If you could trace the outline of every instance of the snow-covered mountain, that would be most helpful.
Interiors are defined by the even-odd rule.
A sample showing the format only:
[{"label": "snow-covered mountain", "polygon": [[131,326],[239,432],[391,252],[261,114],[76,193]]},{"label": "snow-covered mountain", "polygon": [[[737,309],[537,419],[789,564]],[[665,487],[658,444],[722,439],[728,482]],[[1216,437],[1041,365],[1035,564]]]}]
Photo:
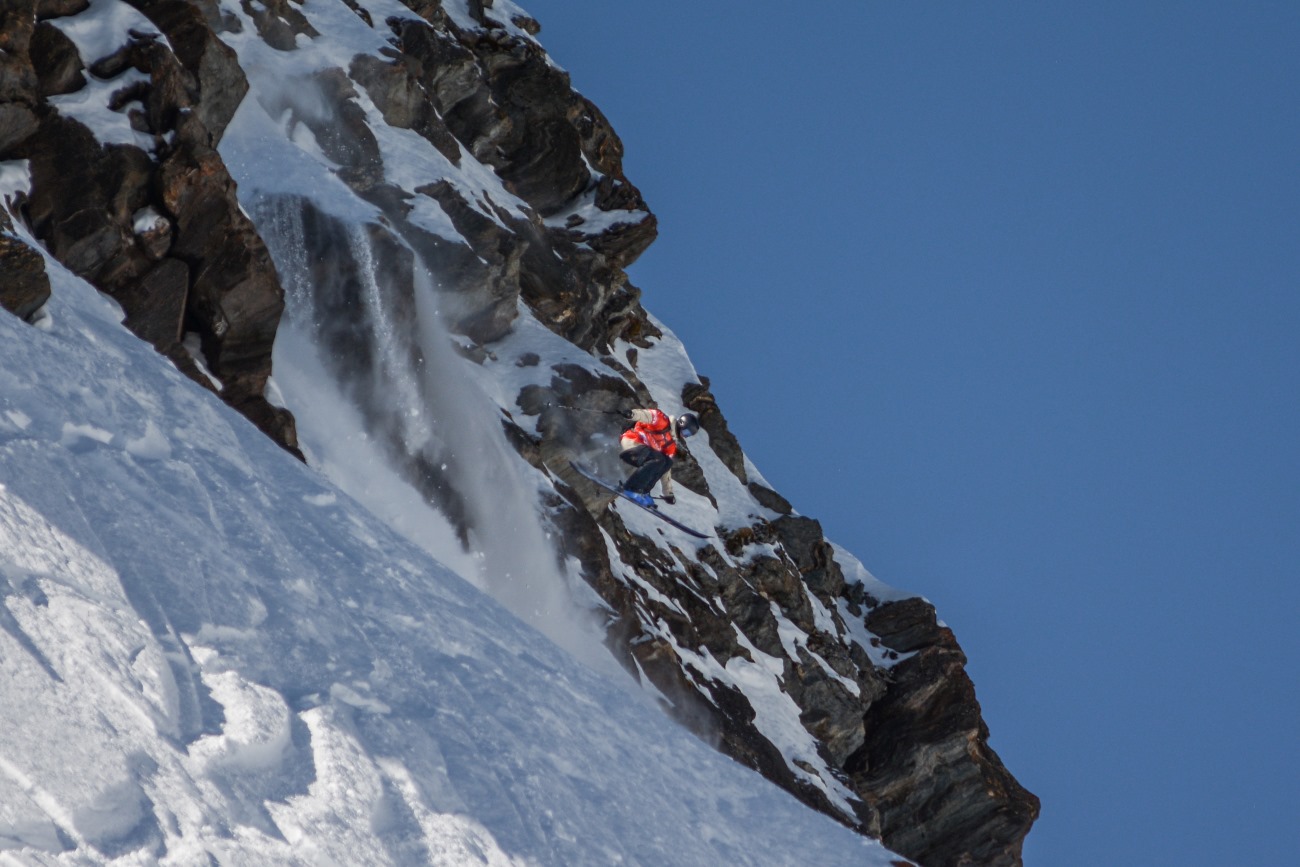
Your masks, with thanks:
[{"label": "snow-covered mountain", "polygon": [[[621,142],[537,42],[538,24],[508,0],[22,0],[0,20],[0,300],[13,315],[0,313],[0,641],[6,721],[0,740],[0,847],[34,863],[191,863],[888,864],[904,856],[923,864],[1013,864],[1038,807],[991,752],[959,646],[925,601],[884,586],[762,480],[669,327],[644,310],[623,269],[654,239],[655,218],[621,169]],[[570,470],[574,459],[618,479],[616,410],[649,405],[699,413],[704,430],[678,462],[676,518],[709,536],[698,541],[603,493]]]}]

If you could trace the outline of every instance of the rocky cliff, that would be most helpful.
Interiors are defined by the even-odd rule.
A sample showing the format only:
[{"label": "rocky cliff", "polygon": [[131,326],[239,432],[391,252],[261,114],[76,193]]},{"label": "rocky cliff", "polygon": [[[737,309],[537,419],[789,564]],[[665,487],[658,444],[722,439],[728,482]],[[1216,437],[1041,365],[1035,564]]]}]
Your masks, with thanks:
[{"label": "rocky cliff", "polygon": [[[400,371],[468,363],[495,399],[478,420],[546,480],[535,502],[559,562],[573,562],[606,609],[607,644],[628,670],[658,690],[667,711],[802,800],[927,867],[1014,864],[1039,807],[993,753],[959,644],[926,601],[886,588],[767,485],[747,458],[703,378],[697,377],[667,329],[646,311],[625,270],[655,238],[656,219],[621,169],[622,144],[599,109],[579,94],[537,41],[540,24],[507,0],[8,0],[0,23],[0,186],[11,218],[0,211],[0,304],[36,323],[50,285],[28,237],[120,304],[128,327],[301,459],[294,417],[267,388],[286,305],[397,470],[454,524],[467,547],[493,532],[457,464],[472,458],[437,428],[414,430],[393,407]],[[650,403],[697,412],[705,429],[673,470],[695,519],[708,521],[714,538],[698,545],[623,511],[569,469],[569,460],[591,460],[612,432],[607,412]],[[416,333],[432,314],[421,305],[423,280],[436,289],[437,319],[456,355],[442,360]],[[260,166],[287,148],[297,155],[272,179]],[[528,344],[552,349],[519,351],[518,335],[536,326],[546,335]],[[303,182],[290,179],[296,160],[315,167]],[[421,392],[412,399],[437,405],[446,395]]]}]

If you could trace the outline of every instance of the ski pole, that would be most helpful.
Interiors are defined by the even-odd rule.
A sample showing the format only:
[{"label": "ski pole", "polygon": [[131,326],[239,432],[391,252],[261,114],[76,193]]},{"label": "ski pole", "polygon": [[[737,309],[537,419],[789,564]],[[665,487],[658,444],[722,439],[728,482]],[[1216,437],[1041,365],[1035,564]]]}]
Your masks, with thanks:
[{"label": "ski pole", "polygon": [[594,414],[613,415],[617,415],[622,416],[624,412],[616,410],[598,410],[579,407],[570,407],[551,403],[543,405],[548,408],[552,408],[576,412],[582,412]]}]

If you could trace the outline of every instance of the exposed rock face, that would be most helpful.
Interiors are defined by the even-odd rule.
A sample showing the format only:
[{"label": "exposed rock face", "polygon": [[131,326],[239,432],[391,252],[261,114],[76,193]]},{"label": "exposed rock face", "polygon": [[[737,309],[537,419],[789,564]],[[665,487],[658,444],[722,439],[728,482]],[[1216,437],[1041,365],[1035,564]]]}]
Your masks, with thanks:
[{"label": "exposed rock face", "polygon": [[50,296],[50,283],[45,271],[43,257],[13,233],[13,227],[6,213],[0,209],[0,306],[22,319],[30,319]]},{"label": "exposed rock face", "polygon": [[[655,238],[656,220],[622,170],[622,145],[602,113],[577,93],[535,40],[538,22],[520,15],[507,22],[487,0],[402,0],[415,16],[376,16],[364,0],[339,0],[387,45],[338,67],[316,68],[293,88],[260,96],[270,115],[309,133],[341,182],[377,211],[364,241],[379,252],[383,301],[399,325],[414,321],[417,261],[439,276],[446,319],[464,355],[483,359],[517,327],[521,309],[598,363],[557,364],[500,409],[509,442],[556,485],[546,504],[562,553],[583,563],[586,579],[615,613],[608,644],[632,671],[654,683],[680,719],[809,804],[927,866],[1020,864],[1020,846],[1039,808],[993,753],[957,640],[922,599],[880,596],[869,575],[824,539],[821,527],[754,476],[705,379],[683,381],[673,401],[698,413],[706,435],[673,468],[678,484],[717,505],[719,472],[704,473],[707,460],[754,502],[745,523],[716,528],[719,544],[686,551],[632,530],[602,494],[568,469],[586,441],[609,433],[603,411],[642,405],[654,399],[637,368],[662,338],[624,271]],[[142,23],[105,56],[87,56],[59,23],[86,11],[86,0],[10,0],[0,16],[0,161],[27,160],[32,186],[16,210],[51,255],[121,303],[128,325],[201,383],[209,384],[182,339],[195,334],[222,396],[290,450],[297,451],[293,419],[263,396],[285,295],[260,231],[281,218],[296,220],[305,252],[299,281],[311,286],[330,363],[356,383],[350,398],[364,411],[383,411],[367,390],[383,374],[383,362],[356,331],[363,271],[345,224],[308,201],[281,199],[245,217],[218,145],[249,85],[227,38],[256,36],[281,54],[307,51],[318,32],[311,5],[289,0],[130,0]],[[445,173],[402,186],[386,163],[376,123],[418,135],[454,170],[472,162],[492,172],[505,192],[498,200],[473,194]],[[382,443],[423,494],[471,536],[473,518],[442,458],[409,448],[396,434]],[[28,317],[50,292],[39,255],[0,224],[0,303]],[[778,743],[760,709],[728,678],[739,670],[779,683],[810,746],[796,759]],[[62,98],[100,88],[126,133],[107,142]],[[455,233],[433,231],[418,215],[433,208]]]},{"label": "exposed rock face", "polygon": [[[272,346],[283,305],[282,292],[264,244],[239,207],[234,186],[214,146],[247,88],[236,57],[215,35],[200,6],[177,0],[135,0],[141,23],[107,54],[87,57],[58,25],[63,18],[85,12],[86,4],[17,1],[7,4],[4,37],[9,46],[0,76],[0,160],[28,160],[32,183],[22,213],[36,236],[61,263],[116,299],[126,312],[126,324],[206,387],[213,387],[181,341],[187,331],[199,336],[207,366],[221,384],[220,394],[291,451],[297,453],[293,418],[264,398]],[[122,116],[131,138],[101,141],[75,110],[64,114],[59,97],[106,85],[108,110]]]},{"label": "exposed rock face", "polygon": [[[36,32],[34,7],[8,4],[0,9],[0,160],[14,144],[33,134],[38,127],[37,110],[41,83],[31,60],[33,38]],[[26,320],[42,306],[51,294],[42,256],[15,234],[8,208],[20,212],[27,196],[15,195],[0,202],[0,306]]]},{"label": "exposed rock face", "polygon": [[[434,184],[417,190],[436,199],[495,272],[474,282],[496,287],[478,316],[471,316],[457,329],[484,342],[502,335],[519,296],[533,307],[547,310],[546,322],[583,348],[609,343],[630,318],[645,322],[633,309],[640,294],[628,285],[624,271],[656,237],[656,221],[634,186],[622,175],[622,144],[598,108],[572,90],[567,74],[548,63],[536,42],[511,35],[480,9],[481,31],[455,28],[437,2],[408,2],[427,22],[395,19],[388,22],[401,55],[389,62],[366,56],[352,61],[352,78],[364,87],[390,124],[418,132],[456,163],[461,148],[495,169],[507,188],[534,209],[537,218],[526,222],[507,218],[508,232],[484,217],[446,184]],[[603,212],[626,211],[630,218],[596,234],[582,231],[583,219],[576,211],[586,201]],[[569,214],[558,226],[549,218]]]},{"label": "exposed rock face", "polygon": [[[866,740],[844,765],[859,790],[869,792],[885,826],[897,829],[890,835],[891,844],[903,852],[927,852],[926,864],[1009,864],[1018,860],[1024,829],[1037,818],[1038,800],[1019,785],[987,745],[989,733],[981,717],[973,685],[962,668],[966,660],[950,629],[938,626],[933,606],[916,598],[879,606],[868,615],[866,624],[892,651],[914,654],[894,668],[891,688],[869,708],[865,721]],[[933,833],[936,828],[953,829],[941,837]],[[964,793],[960,800],[949,796],[950,789]],[[928,816],[925,823],[914,822],[916,816]]]}]

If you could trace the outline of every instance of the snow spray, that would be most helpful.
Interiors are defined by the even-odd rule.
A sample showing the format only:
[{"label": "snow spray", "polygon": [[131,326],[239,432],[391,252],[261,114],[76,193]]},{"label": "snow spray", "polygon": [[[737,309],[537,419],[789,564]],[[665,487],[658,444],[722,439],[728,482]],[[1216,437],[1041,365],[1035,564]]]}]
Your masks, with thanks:
[{"label": "snow spray", "polygon": [[541,516],[539,497],[544,480],[511,448],[502,429],[500,408],[474,384],[468,361],[455,352],[440,312],[441,295],[434,275],[404,241],[377,225],[325,215],[308,202],[294,197],[266,197],[252,209],[286,290],[286,317],[275,344],[275,382],[298,421],[300,440],[310,462],[393,526],[591,668],[625,681],[626,675],[604,646],[597,599],[575,569],[561,563]]}]

